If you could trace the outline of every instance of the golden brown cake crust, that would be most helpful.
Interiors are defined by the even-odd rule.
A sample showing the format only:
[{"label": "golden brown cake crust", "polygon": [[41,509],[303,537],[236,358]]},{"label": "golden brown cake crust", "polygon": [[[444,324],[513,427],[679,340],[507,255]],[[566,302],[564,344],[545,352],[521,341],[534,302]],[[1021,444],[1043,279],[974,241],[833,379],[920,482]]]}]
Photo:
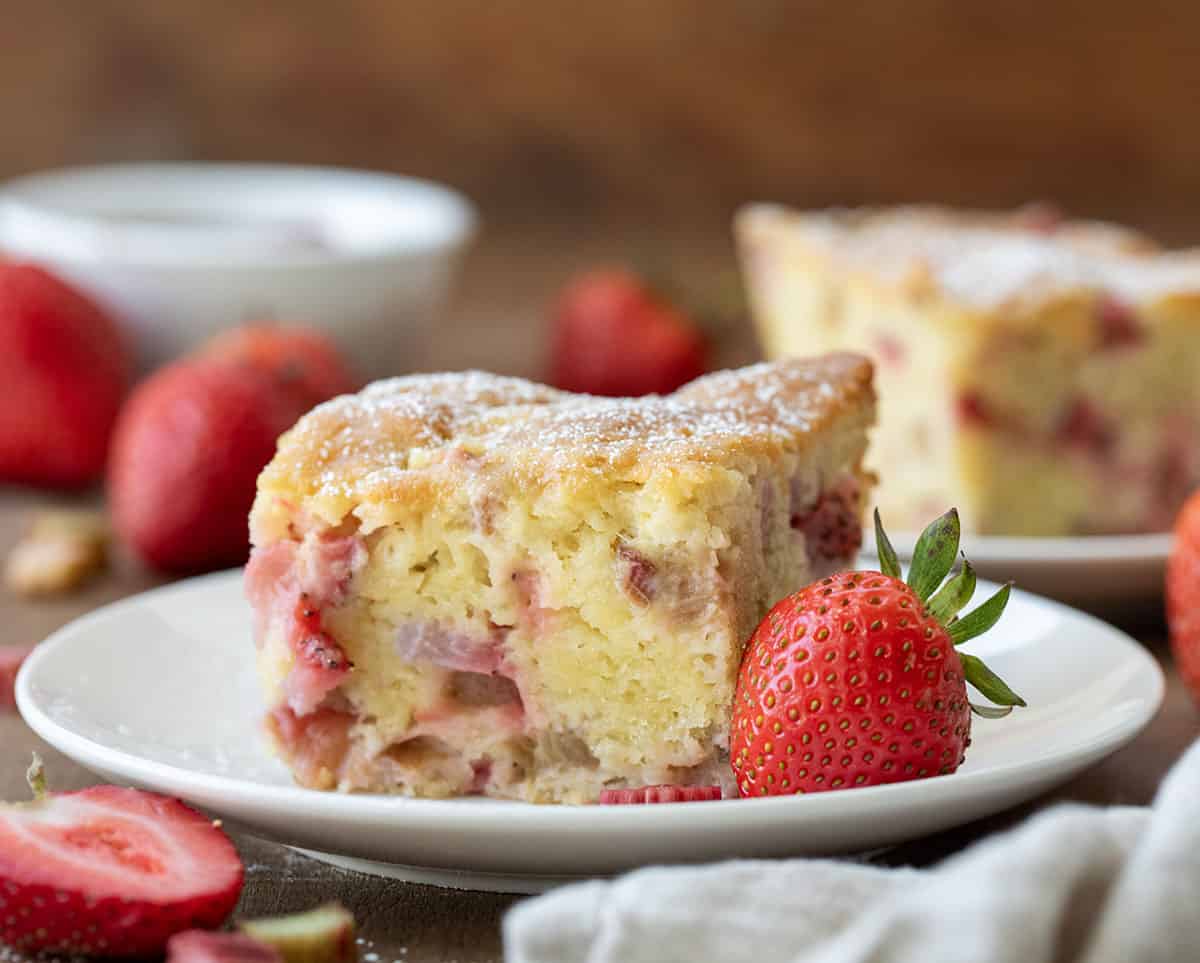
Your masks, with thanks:
[{"label": "golden brown cake crust", "polygon": [[742,456],[769,456],[802,450],[840,415],[873,406],[872,365],[862,356],[845,353],[813,359],[780,361],[708,375],[663,398],[613,399],[571,394],[519,379],[474,372],[399,377],[373,384],[357,395],[340,397],[313,410],[281,439],[276,457],[259,478],[259,494],[300,502],[325,501],[327,518],[360,504],[435,498],[442,485],[454,485],[468,473],[489,472],[521,485],[536,485],[566,478],[596,475],[618,480],[641,481],[657,469],[717,463]]}]

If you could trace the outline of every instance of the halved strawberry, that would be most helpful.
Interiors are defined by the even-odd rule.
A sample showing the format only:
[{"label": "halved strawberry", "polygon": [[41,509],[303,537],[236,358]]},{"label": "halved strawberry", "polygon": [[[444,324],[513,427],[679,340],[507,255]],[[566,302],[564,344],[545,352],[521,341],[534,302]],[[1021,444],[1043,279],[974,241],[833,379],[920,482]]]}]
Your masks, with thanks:
[{"label": "halved strawberry", "polygon": [[30,803],[0,804],[0,941],[26,952],[42,951],[103,956],[140,956],[160,953],[171,935],[190,928],[211,928],[220,925],[235,906],[243,884],[244,868],[229,838],[207,818],[174,798],[112,786],[97,786],[75,792],[44,794],[36,761],[30,777],[37,797]]},{"label": "halved strawberry", "polygon": [[315,607],[307,593],[302,593],[296,605],[291,641],[297,660],[285,683],[290,707],[299,715],[303,716],[313,711],[328,693],[340,685],[353,667],[340,645],[323,627],[321,611]]},{"label": "halved strawberry", "polygon": [[721,787],[715,785],[703,786],[654,785],[634,788],[602,790],[598,802],[609,805],[646,804],[710,801],[722,799]]}]

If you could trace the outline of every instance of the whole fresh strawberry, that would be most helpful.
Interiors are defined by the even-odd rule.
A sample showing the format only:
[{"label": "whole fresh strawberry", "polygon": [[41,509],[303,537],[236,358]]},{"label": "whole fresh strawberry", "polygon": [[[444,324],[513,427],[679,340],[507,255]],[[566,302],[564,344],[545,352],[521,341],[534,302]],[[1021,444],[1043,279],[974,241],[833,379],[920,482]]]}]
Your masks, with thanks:
[{"label": "whole fresh strawberry", "polygon": [[1200,701],[1200,491],[1186,502],[1175,523],[1175,542],[1167,563],[1165,593],[1170,642],[1177,666],[1185,683],[1196,698]]},{"label": "whole fresh strawberry", "polygon": [[706,340],[690,319],[659,297],[630,271],[616,269],[590,272],[572,281],[564,290],[553,313],[551,337],[551,381],[563,390],[608,396],[632,396],[670,392],[706,372]]},{"label": "whole fresh strawberry", "polygon": [[248,555],[247,517],[253,500],[257,475],[273,456],[278,436],[293,425],[309,404],[275,376],[252,365],[202,357],[175,363],[159,371],[136,389],[121,414],[114,438],[108,476],[108,496],[115,531],[150,565],[172,572],[200,571],[241,564]]},{"label": "whole fresh strawberry", "polygon": [[[930,525],[918,539],[907,581],[902,581],[899,562],[876,513],[876,540],[882,571],[847,572],[824,579],[778,602],[755,631],[745,651],[736,690],[731,739],[731,762],[741,796],[796,794],[917,779],[956,771],[970,742],[971,713],[997,718],[1026,703],[976,657],[958,651],[956,647],[988,630],[999,618],[1009,599],[1008,585],[961,619],[957,613],[971,600],[977,580],[968,562],[943,585],[955,561],[960,535],[958,515],[953,509]],[[995,706],[971,705],[965,684],[969,682]]]},{"label": "whole fresh strawberry", "polygon": [[361,385],[333,341],[321,333],[308,328],[257,324],[239,328],[219,336],[202,349],[202,355],[256,365],[295,387],[305,398],[309,406],[313,406],[338,395],[356,391]]},{"label": "whole fresh strawberry", "polygon": [[76,792],[46,793],[37,759],[29,777],[36,796],[32,802],[0,805],[0,942],[28,954],[42,950],[62,955],[145,956],[161,953],[172,935],[185,929],[218,927],[233,910],[242,888],[245,869],[226,834],[201,814],[176,799],[132,789],[100,785]]},{"label": "whole fresh strawberry", "polygon": [[131,359],[125,340],[113,319],[81,293],[41,267],[32,264],[0,261],[0,380],[7,400],[0,406],[0,481],[58,487],[90,485],[102,475],[112,429],[130,377]]}]

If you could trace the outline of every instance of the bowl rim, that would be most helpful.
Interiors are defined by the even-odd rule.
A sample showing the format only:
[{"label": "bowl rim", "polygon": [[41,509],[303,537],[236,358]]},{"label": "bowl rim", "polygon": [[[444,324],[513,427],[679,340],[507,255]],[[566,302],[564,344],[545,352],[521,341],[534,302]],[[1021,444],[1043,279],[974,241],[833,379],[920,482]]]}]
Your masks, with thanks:
[{"label": "bowl rim", "polygon": [[[166,273],[205,270],[251,271],[302,268],[307,270],[402,260],[450,253],[465,246],[479,230],[475,206],[459,191],[434,181],[389,172],[346,167],[271,163],[139,162],[69,166],[23,175],[0,183],[0,252],[77,267],[105,266]],[[327,248],[272,249],[258,255],[241,250],[190,251],[186,254],[147,255],[144,247],[138,253],[93,242],[90,249],[56,250],[52,238],[74,231],[112,231],[111,215],[72,207],[69,200],[55,205],[55,193],[84,192],[93,185],[127,192],[134,203],[148,180],[219,197],[224,207],[270,181],[273,188],[294,191],[298,198],[312,198],[323,190],[342,200],[354,193],[409,210],[421,210],[426,223],[417,231],[410,230],[366,246],[334,245]],[[42,232],[39,239],[27,228],[31,221]],[[26,225],[24,230],[12,227],[14,218]]]}]

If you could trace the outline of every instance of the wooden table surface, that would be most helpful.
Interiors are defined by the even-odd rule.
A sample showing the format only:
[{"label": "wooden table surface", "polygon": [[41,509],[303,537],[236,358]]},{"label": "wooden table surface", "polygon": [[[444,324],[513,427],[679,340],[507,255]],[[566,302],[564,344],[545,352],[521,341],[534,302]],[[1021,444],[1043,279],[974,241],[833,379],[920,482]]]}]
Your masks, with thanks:
[{"label": "wooden table surface", "polygon": [[[365,963],[482,963],[501,959],[499,924],[503,913],[519,897],[452,891],[374,878],[336,869],[235,829],[231,831],[247,866],[247,884],[236,914],[247,917],[299,910],[336,898],[352,909],[360,923]],[[540,366],[538,325],[545,297],[572,267],[620,254],[621,242],[564,244],[561,238],[544,236],[504,241],[486,239],[471,261],[458,298],[423,364],[448,368],[476,366],[535,376]],[[1049,796],[1002,815],[901,846],[877,858],[883,864],[927,865],[1058,800],[1136,804],[1149,802],[1164,774],[1200,729],[1200,720],[1168,658],[1160,620],[1143,612],[1114,617],[1149,646],[1168,672],[1166,702],[1156,719],[1132,744]],[[38,641],[58,626],[96,606],[159,583],[159,579],[119,556],[110,573],[78,594],[51,601],[28,602],[0,593],[0,646]],[[41,742],[15,714],[0,713],[0,799],[25,799],[24,772],[33,750],[43,754],[52,785],[63,790],[88,785],[95,778]],[[0,492],[0,554],[14,542],[33,511],[57,500],[31,492]],[[753,356],[752,344],[734,327],[718,333],[720,363],[733,363]],[[728,253],[719,247],[697,251],[693,263],[707,265],[697,276],[729,268]]]}]

